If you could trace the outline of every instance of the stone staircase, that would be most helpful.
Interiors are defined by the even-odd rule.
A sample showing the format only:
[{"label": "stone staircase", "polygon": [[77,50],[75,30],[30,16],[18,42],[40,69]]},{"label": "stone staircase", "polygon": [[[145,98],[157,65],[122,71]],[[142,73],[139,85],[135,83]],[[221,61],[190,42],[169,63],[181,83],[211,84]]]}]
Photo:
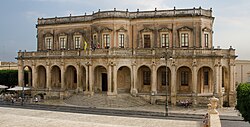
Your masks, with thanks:
[{"label": "stone staircase", "polygon": [[108,96],[105,94],[94,94],[93,96],[89,96],[81,94],[74,94],[74,95],[64,100],[65,103],[71,105],[83,106],[90,107],[115,108],[120,108],[135,107],[147,105],[149,104],[148,102],[144,100],[140,97],[134,97],[129,94],[119,94],[116,96]]}]

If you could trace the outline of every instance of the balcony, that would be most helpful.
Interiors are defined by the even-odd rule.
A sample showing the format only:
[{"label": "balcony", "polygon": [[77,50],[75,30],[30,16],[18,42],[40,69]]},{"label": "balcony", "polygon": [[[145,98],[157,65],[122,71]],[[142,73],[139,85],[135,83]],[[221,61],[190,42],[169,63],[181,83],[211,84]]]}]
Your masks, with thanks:
[{"label": "balcony", "polygon": [[26,59],[31,59],[48,58],[52,59],[57,58],[105,58],[114,58],[112,57],[119,58],[132,58],[134,57],[139,58],[162,57],[166,51],[170,53],[173,57],[178,58],[187,58],[192,57],[190,58],[197,57],[236,57],[235,54],[235,50],[233,49],[190,49],[174,48],[168,49],[162,48],[158,48],[150,49],[152,48],[147,49],[143,48],[134,49],[128,48],[125,49],[121,48],[115,48],[111,49],[106,49],[86,50],[57,50],[55,51],[51,50],[47,51],[43,51],[23,52],[19,51],[17,59],[23,58]]}]

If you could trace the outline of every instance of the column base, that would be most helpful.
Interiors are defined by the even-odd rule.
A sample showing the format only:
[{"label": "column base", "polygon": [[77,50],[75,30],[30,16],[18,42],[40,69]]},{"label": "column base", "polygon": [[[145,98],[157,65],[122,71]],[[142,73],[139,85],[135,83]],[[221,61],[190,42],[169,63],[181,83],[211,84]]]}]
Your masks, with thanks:
[{"label": "column base", "polygon": [[137,96],[138,91],[136,90],[138,89],[131,89],[130,94],[131,92],[132,96]]},{"label": "column base", "polygon": [[176,95],[171,95],[170,101],[171,99],[171,105],[174,106],[176,105],[176,98],[177,100]]},{"label": "column base", "polygon": [[228,101],[230,107],[235,107],[236,105],[236,92],[231,91],[229,94],[229,101],[228,99],[229,103]]}]

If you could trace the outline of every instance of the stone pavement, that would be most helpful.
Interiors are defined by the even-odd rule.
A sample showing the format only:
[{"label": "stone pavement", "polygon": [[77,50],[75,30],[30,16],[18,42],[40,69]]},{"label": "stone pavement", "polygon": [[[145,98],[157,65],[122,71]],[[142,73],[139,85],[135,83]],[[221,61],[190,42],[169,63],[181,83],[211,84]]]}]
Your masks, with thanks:
[{"label": "stone pavement", "polygon": [[126,117],[114,116],[96,115],[86,114],[70,113],[50,111],[38,110],[25,109],[13,108],[8,108],[0,107],[0,123],[1,127],[45,127],[43,126],[52,127],[199,127],[201,126],[201,122],[193,121],[171,120],[158,119],[144,118]]}]

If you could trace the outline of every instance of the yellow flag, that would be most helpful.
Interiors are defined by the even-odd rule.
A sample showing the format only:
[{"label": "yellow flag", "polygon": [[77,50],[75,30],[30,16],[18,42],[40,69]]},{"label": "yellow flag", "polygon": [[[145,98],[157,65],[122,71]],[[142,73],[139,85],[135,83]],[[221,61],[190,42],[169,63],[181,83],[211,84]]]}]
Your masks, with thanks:
[{"label": "yellow flag", "polygon": [[84,41],[84,50],[88,49],[87,48],[87,43],[88,42]]}]

